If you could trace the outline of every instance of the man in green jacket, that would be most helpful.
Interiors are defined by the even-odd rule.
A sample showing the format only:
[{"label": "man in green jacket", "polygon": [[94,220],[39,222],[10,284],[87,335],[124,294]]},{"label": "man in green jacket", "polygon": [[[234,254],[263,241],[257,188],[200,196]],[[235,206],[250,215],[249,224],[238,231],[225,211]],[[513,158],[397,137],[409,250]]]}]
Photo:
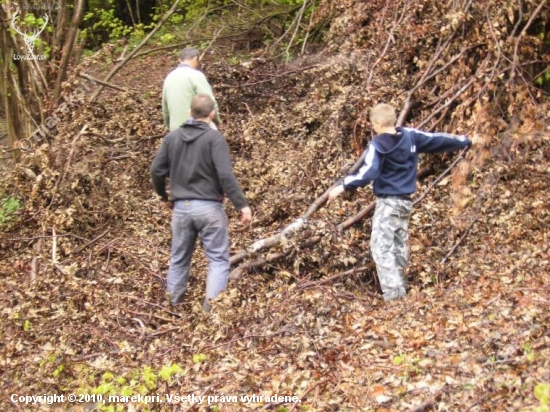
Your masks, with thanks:
[{"label": "man in green jacket", "polygon": [[218,112],[218,107],[211,88],[204,74],[198,70],[200,63],[200,54],[198,50],[193,48],[185,48],[180,53],[180,63],[174,70],[169,73],[164,82],[162,100],[162,106],[164,122],[167,128],[171,131],[175,130],[190,118],[191,101],[196,94],[205,94],[211,97],[214,101],[216,114],[210,126],[215,129],[220,124],[220,120]]}]

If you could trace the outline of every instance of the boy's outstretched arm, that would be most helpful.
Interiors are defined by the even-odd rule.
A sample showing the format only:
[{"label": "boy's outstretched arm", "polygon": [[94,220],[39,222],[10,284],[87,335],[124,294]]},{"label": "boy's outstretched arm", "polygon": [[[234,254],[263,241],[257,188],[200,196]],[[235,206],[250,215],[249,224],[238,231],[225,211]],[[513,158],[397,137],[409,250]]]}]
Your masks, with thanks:
[{"label": "boy's outstretched arm", "polygon": [[403,128],[406,130],[413,133],[417,152],[429,153],[446,152],[452,152],[468,146],[472,146],[472,142],[465,135],[454,135],[446,133],[431,133],[418,130],[411,128]]},{"label": "boy's outstretched arm", "polygon": [[379,176],[381,168],[381,156],[372,143],[368,146],[365,158],[365,163],[356,174],[345,177],[343,184],[334,187],[329,193],[328,202],[332,201],[342,193],[345,191],[349,191],[354,190],[359,187],[364,187],[370,182],[374,180]]}]

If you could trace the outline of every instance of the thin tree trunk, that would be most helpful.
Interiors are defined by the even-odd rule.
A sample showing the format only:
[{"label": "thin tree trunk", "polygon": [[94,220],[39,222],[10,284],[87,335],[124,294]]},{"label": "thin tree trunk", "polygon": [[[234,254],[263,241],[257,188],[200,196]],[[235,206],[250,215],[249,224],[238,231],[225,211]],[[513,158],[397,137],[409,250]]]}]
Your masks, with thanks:
[{"label": "thin tree trunk", "polygon": [[61,89],[61,84],[64,79],[65,81],[67,69],[73,53],[77,38],[78,28],[81,21],[84,8],[85,0],[77,0],[74,13],[72,18],[70,27],[64,44],[60,66],[54,90],[54,95],[53,99],[56,103],[60,97]]}]

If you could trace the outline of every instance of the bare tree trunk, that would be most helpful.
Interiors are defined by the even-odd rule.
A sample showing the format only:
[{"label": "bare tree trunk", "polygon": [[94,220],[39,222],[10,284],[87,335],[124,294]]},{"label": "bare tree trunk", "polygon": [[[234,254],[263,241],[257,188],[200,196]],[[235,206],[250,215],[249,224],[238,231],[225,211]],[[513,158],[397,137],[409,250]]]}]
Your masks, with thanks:
[{"label": "bare tree trunk", "polygon": [[[5,113],[8,133],[8,139],[10,147],[14,148],[16,143],[20,138],[20,133],[22,129],[19,124],[18,107],[15,103],[16,97],[12,91],[10,74],[10,62],[13,51],[8,36],[7,30],[2,23],[2,28],[0,36],[0,47],[2,51],[2,63],[0,69],[0,92],[2,100],[2,105]],[[12,152],[14,162],[18,160],[18,154],[17,150]]]},{"label": "bare tree trunk", "polygon": [[57,102],[60,96],[62,82],[66,77],[67,68],[71,58],[73,55],[73,51],[76,43],[78,31],[78,27],[82,18],[84,8],[85,0],[77,0],[74,13],[72,18],[71,23],[62,53],[62,58],[56,82],[54,90],[54,95],[53,99]]},{"label": "bare tree trunk", "polygon": [[[53,61],[57,61],[62,52],[63,46],[65,42],[66,36],[66,30],[55,30],[54,33],[51,46],[52,46],[52,54],[54,57]],[[66,5],[59,4],[58,12],[55,24],[56,27],[66,27],[69,17],[68,8]]]}]

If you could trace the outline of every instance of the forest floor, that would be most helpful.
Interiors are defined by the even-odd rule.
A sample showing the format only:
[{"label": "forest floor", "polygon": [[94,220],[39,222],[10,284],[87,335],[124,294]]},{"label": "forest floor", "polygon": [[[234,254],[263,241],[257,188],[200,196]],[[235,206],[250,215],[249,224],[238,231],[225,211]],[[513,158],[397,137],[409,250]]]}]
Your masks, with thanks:
[{"label": "forest floor", "polygon": [[[170,214],[152,192],[148,168],[164,133],[160,103],[163,78],[178,63],[173,53],[155,53],[131,60],[111,82],[129,90],[125,94],[106,88],[99,103],[83,105],[65,116],[55,139],[25,156],[18,168],[5,174],[3,190],[25,201],[21,215],[6,224],[0,242],[0,328],[1,410],[89,411],[93,410],[216,411],[268,410],[281,411],[533,411],[541,404],[534,391],[550,391],[550,291],[550,135],[547,124],[528,129],[504,123],[498,140],[484,146],[484,133],[476,128],[473,147],[449,173],[445,171],[460,154],[423,156],[410,229],[409,293],[404,299],[387,303],[382,301],[369,250],[372,191],[369,187],[318,209],[300,234],[251,259],[265,258],[266,262],[230,281],[229,290],[214,301],[211,315],[201,309],[207,265],[200,246],[195,254],[189,292],[182,307],[167,306],[164,291],[170,244]],[[364,115],[370,104],[388,92],[382,81],[372,80],[380,94],[364,97],[355,90],[370,75],[361,57],[325,50],[285,63],[259,55],[233,59],[239,54],[225,43],[204,58],[203,68],[219,101],[225,134],[232,152],[235,172],[255,213],[251,229],[241,228],[236,210],[228,203],[232,255],[256,241],[282,231],[298,217],[351,166],[372,133]],[[80,85],[77,70],[101,79],[117,56],[105,51],[85,60],[66,83],[65,94]],[[79,402],[25,405],[18,396],[76,394]],[[437,126],[468,135],[473,123],[484,119],[471,115],[468,122],[458,115]],[[365,216],[343,232],[336,227],[363,211]],[[549,104],[537,103],[533,122],[545,117]],[[403,103],[399,89],[388,101]],[[151,396],[145,399],[108,398],[112,396]],[[427,113],[416,111],[411,118],[418,122]]]}]

